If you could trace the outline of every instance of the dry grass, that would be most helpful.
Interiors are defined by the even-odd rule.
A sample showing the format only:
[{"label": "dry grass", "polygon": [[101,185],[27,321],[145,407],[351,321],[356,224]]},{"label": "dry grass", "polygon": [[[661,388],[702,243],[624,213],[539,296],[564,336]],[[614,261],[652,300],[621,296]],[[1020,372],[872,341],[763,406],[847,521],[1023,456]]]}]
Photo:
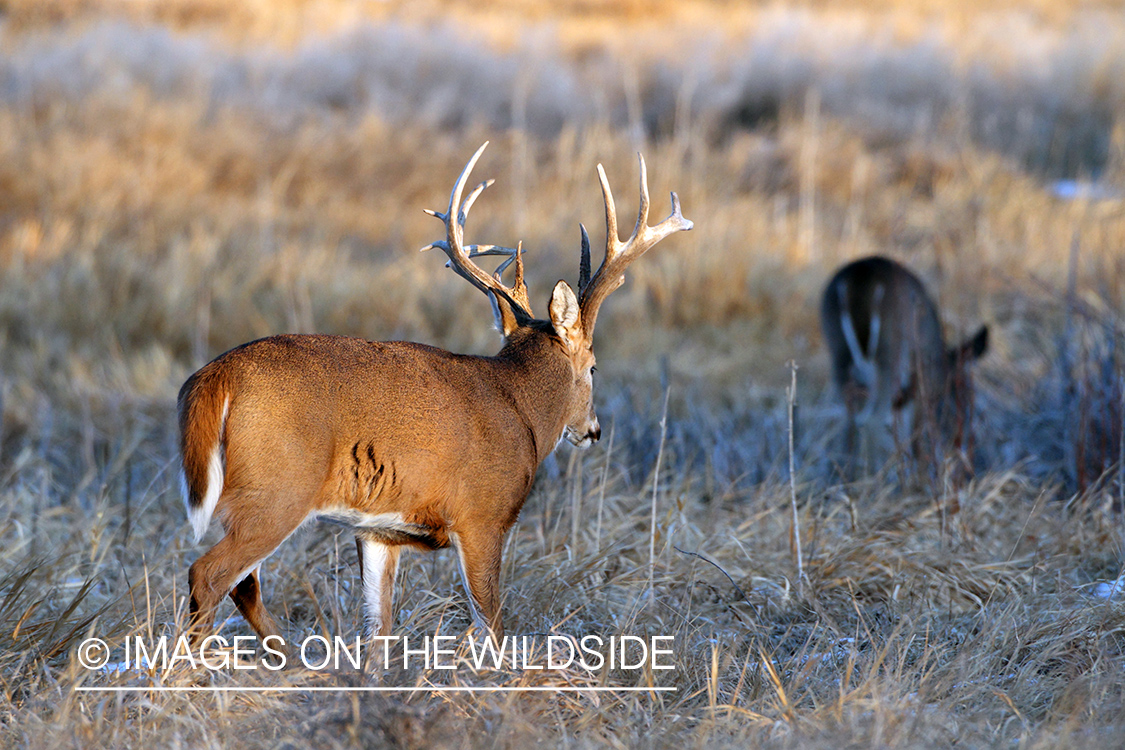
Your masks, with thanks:
[{"label": "dry grass", "polygon": [[[1016,747],[1118,747],[1125,727],[1125,599],[1101,595],[1125,568],[1121,462],[1125,318],[1125,88],[1124,23],[1102,13],[1115,4],[862,2],[794,10],[713,3],[566,3],[553,11],[523,0],[452,11],[465,30],[436,22],[446,4],[7,1],[0,56],[0,742],[5,746],[521,746]],[[284,330],[423,340],[460,351],[491,352],[497,345],[483,298],[418,249],[438,235],[421,208],[437,208],[466,157],[484,138],[494,141],[477,172],[499,179],[477,207],[469,233],[488,242],[526,241],[532,299],[541,308],[554,279],[575,279],[578,221],[597,228],[601,211],[593,165],[604,162],[624,213],[634,209],[635,150],[643,147],[659,211],[674,187],[696,227],[639,263],[600,319],[598,408],[607,435],[595,450],[549,458],[508,544],[504,567],[505,622],[512,633],[675,635],[674,673],[388,672],[384,684],[674,685],[675,694],[356,695],[323,693],[95,696],[74,692],[78,684],[198,684],[201,675],[86,674],[73,653],[82,638],[173,633],[182,621],[187,566],[201,550],[189,541],[175,479],[174,393],[188,373],[231,345]],[[977,373],[975,478],[914,477],[896,456],[878,477],[841,486],[832,470],[840,412],[832,401],[817,329],[817,294],[834,264],[876,251],[914,266],[939,297],[951,335],[989,322],[994,346]],[[355,633],[360,605],[354,546],[324,526],[292,539],[265,567],[266,600],[292,636]],[[468,620],[450,554],[409,557],[395,632],[462,635]],[[796,486],[808,584],[799,593],[791,550],[785,393],[789,359],[799,362]],[[216,685],[324,686],[373,684],[371,675],[290,670],[215,675]],[[1062,200],[1051,186],[1060,175],[1091,184],[1091,199]],[[663,440],[655,538],[649,537],[654,466]],[[662,436],[660,405],[670,387],[669,425]],[[649,589],[649,542],[657,553]],[[223,632],[249,632],[237,618]]]}]

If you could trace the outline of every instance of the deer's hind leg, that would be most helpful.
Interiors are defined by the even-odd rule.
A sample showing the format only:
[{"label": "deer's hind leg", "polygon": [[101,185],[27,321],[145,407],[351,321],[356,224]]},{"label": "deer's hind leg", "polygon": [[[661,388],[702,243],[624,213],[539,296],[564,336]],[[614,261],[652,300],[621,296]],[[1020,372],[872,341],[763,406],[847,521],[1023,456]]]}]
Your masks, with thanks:
[{"label": "deer's hind leg", "polygon": [[230,590],[230,596],[245,619],[263,640],[270,635],[280,636],[280,630],[276,622],[268,612],[262,601],[260,581],[260,564]]},{"label": "deer's hind leg", "polygon": [[261,598],[259,567],[305,520],[305,515],[286,513],[276,506],[262,505],[260,493],[252,493],[258,505],[249,502],[244,505],[250,511],[241,514],[243,494],[227,490],[219,502],[226,534],[222,539],[193,563],[189,569],[190,609],[190,628],[197,637],[208,634],[213,626],[214,611],[221,600],[229,594],[248,622],[261,638],[280,634],[276,623],[266,610]]}]

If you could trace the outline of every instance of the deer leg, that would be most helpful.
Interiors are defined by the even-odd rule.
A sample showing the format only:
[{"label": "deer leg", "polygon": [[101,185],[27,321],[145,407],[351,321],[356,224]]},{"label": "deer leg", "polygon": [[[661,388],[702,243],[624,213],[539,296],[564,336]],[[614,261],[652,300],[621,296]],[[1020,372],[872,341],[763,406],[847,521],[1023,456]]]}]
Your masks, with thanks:
[{"label": "deer leg", "polygon": [[916,421],[916,407],[913,401],[896,402],[892,406],[892,423],[891,432],[894,444],[894,456],[900,468],[901,479],[904,483],[910,475],[918,472],[918,434],[914,428]]},{"label": "deer leg", "polygon": [[871,384],[866,390],[862,408],[853,417],[856,447],[856,462],[862,475],[866,477],[871,474],[877,450],[880,424],[873,417],[877,412],[876,402],[879,397],[878,382]]},{"label": "deer leg", "polygon": [[280,630],[275,621],[265,608],[261,597],[260,578],[260,566],[257,566],[230,591],[230,596],[243,616],[255,631],[264,639],[269,636],[274,635],[280,637]]},{"label": "deer leg", "polygon": [[864,409],[866,417],[863,427],[864,433],[864,459],[865,473],[870,474],[874,469],[882,469],[898,446],[894,409],[895,385],[893,377],[890,373],[876,371]]},{"label": "deer leg", "polygon": [[366,632],[368,638],[389,636],[393,623],[393,600],[395,579],[400,551],[400,546],[386,544],[372,537],[357,535],[356,539],[359,552],[361,582],[364,596]]},{"label": "deer leg", "polygon": [[921,482],[928,477],[934,481],[940,477],[942,461],[941,432],[936,404],[925,402],[915,402],[912,430],[912,448],[915,461],[918,466],[918,477]]},{"label": "deer leg", "polygon": [[846,463],[845,480],[850,481],[855,481],[858,452],[858,439],[860,435],[857,414],[860,402],[866,398],[866,389],[854,382],[850,382],[842,388],[846,411],[846,419],[844,437],[844,459]]},{"label": "deer leg", "polygon": [[[226,536],[192,564],[189,570],[190,610],[190,629],[197,638],[210,632],[213,626],[214,611],[220,601],[230,593],[248,621],[261,638],[277,634],[277,627],[261,602],[260,589],[255,571],[300,524],[305,519],[299,516],[283,522],[284,514],[272,517],[273,523],[261,523],[261,518],[254,518],[258,523],[228,523]],[[253,580],[239,592],[233,591],[234,587],[248,577]]]},{"label": "deer leg", "polygon": [[458,552],[463,580],[467,592],[474,622],[483,632],[490,633],[496,641],[503,637],[503,627],[500,615],[499,580],[502,544],[502,536],[493,532],[481,531],[450,535]]}]

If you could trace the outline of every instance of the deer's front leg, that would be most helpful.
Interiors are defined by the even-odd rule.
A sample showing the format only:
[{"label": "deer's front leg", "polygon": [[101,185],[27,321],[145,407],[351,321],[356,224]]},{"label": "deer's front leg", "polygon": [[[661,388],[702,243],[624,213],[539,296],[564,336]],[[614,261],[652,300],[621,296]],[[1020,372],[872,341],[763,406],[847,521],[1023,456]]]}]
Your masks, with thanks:
[{"label": "deer's front leg", "polygon": [[473,620],[477,627],[490,634],[498,641],[503,637],[503,627],[500,614],[499,581],[503,535],[493,530],[465,530],[450,536],[458,553],[463,581],[468,594]]}]

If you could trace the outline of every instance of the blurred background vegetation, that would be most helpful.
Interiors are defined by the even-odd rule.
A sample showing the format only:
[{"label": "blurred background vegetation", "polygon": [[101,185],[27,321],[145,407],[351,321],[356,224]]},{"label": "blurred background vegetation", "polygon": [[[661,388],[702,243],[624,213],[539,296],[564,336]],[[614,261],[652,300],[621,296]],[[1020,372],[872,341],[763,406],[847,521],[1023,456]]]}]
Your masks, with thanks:
[{"label": "blurred background vegetation", "polygon": [[[649,495],[661,498],[661,574],[687,645],[676,710],[639,701],[600,708],[594,729],[575,727],[542,705],[454,707],[451,716],[390,701],[376,707],[407,726],[359,724],[358,737],[438,736],[461,717],[479,739],[485,719],[516,727],[512,736],[661,745],[727,737],[831,747],[840,736],[898,744],[1113,744],[1123,722],[1120,604],[1091,611],[1074,592],[1120,575],[1125,304],[1125,5],[1107,0],[865,0],[779,3],[706,0],[513,0],[479,3],[330,0],[0,0],[0,577],[0,644],[7,669],[4,735],[20,746],[40,746],[59,727],[79,746],[95,741],[125,744],[181,731],[119,704],[110,719],[42,681],[78,679],[66,652],[89,622],[158,630],[176,619],[191,558],[175,478],[174,396],[186,375],[229,347],[277,332],[319,332],[417,340],[458,351],[493,354],[499,345],[484,298],[419,249],[439,236],[440,225],[421,211],[444,206],[455,175],[481,141],[493,141],[475,176],[496,178],[467,227],[472,241],[525,244],[532,303],[541,316],[553,281],[577,278],[579,221],[601,242],[602,211],[594,165],[604,163],[625,224],[636,205],[636,151],[647,158],[655,216],[675,189],[696,230],[670,239],[632,269],[598,322],[599,413],[614,445],[550,459],[510,546],[512,597],[506,605],[510,626],[547,629],[571,611],[551,593],[565,579],[588,614],[587,630],[611,627],[646,581]],[[856,485],[837,485],[831,470],[841,411],[833,399],[816,317],[819,294],[834,266],[867,253],[888,254],[916,270],[940,305],[950,340],[988,322],[993,348],[977,370],[975,481],[908,484],[895,471]],[[354,628],[354,564],[329,531],[316,531],[279,553],[266,601],[300,627]],[[798,363],[797,477],[814,585],[796,597],[785,529],[788,361]],[[408,594],[401,626],[429,633],[460,600],[425,598],[452,590],[452,566],[407,565],[405,580],[427,576],[423,593]],[[248,708],[191,713],[190,742],[222,742],[248,726],[279,742],[278,726]],[[853,636],[862,623],[873,645],[846,686],[834,651],[807,669],[810,645]],[[693,582],[710,577],[671,545],[709,550],[755,600],[736,602],[719,579],[701,603]],[[908,644],[931,625],[945,629],[929,684]],[[743,665],[748,647],[774,655],[781,683]],[[1041,647],[1029,656],[1019,644],[1041,622]],[[309,604],[309,590],[332,606],[343,626]],[[1004,643],[965,645],[982,627]],[[940,608],[981,620],[928,620]],[[882,672],[882,658],[902,646],[900,666]],[[662,436],[666,444],[660,485],[652,477]],[[974,684],[954,675],[969,663],[982,673]],[[136,597],[139,580],[151,584],[145,606]],[[669,419],[662,433],[660,405],[669,392]],[[733,632],[730,653],[709,650]],[[928,710],[901,718],[920,699]]]}]

